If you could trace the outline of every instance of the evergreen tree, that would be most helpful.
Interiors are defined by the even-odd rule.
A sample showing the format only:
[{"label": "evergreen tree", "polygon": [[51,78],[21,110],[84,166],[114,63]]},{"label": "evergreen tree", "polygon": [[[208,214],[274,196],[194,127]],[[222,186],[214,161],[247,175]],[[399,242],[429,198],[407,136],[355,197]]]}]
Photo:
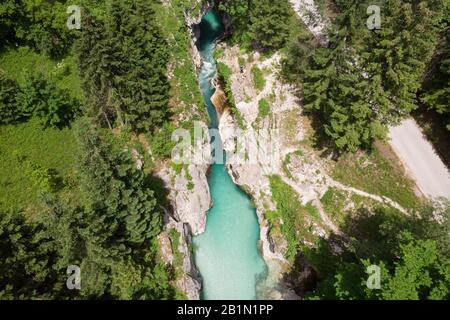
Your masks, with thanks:
[{"label": "evergreen tree", "polygon": [[[442,1],[396,0],[382,2],[382,29],[370,31],[366,25],[366,10],[371,1],[339,0],[337,4],[340,11],[334,23],[335,27],[331,31],[329,47],[317,49],[308,54],[307,50],[297,51],[291,49],[285,67],[285,73],[297,73],[288,77],[301,82],[307,110],[317,109],[324,122],[325,133],[331,138],[339,149],[354,151],[361,146],[369,146],[374,139],[385,137],[387,125],[394,123],[408,115],[418,106],[416,97],[427,61],[431,58],[437,39],[439,22],[442,16]],[[300,53],[309,60],[309,66],[303,67],[296,66]]]},{"label": "evergreen tree", "polygon": [[311,58],[311,64],[304,72],[304,83],[303,87],[305,104],[305,108],[311,110],[319,110],[324,122],[324,131],[334,142],[338,149],[354,152],[361,146],[369,146],[374,139],[383,137],[385,133],[373,103],[367,98],[370,94],[368,90],[370,79],[365,78],[363,73],[354,57],[354,53],[345,41],[345,29],[337,32],[332,40],[333,45],[329,48],[319,48]]},{"label": "evergreen tree", "polygon": [[111,128],[111,117],[117,119],[120,124],[130,124],[135,131],[151,131],[154,127],[162,124],[167,114],[169,86],[166,75],[167,58],[165,41],[154,18],[155,14],[151,2],[142,0],[134,1],[129,0],[125,1],[111,0],[108,6],[108,12],[104,22],[97,21],[89,15],[85,22],[86,28],[83,32],[79,45],[80,70],[82,74],[90,108],[93,108],[91,114],[97,116],[101,115]]},{"label": "evergreen tree", "polygon": [[364,58],[363,66],[366,72],[380,78],[384,97],[389,100],[389,104],[385,104],[381,110],[385,123],[392,123],[410,114],[417,106],[416,96],[426,64],[430,59],[437,41],[438,31],[437,27],[442,13],[442,1],[438,0],[428,1],[409,1],[396,0],[392,1],[385,1],[382,8],[383,16],[381,29],[370,32],[366,30],[362,33],[365,47],[360,49]]},{"label": "evergreen tree", "polygon": [[103,212],[98,227],[106,229],[101,232],[105,237],[113,239],[117,243],[124,243],[129,246],[140,245],[156,236],[161,231],[161,212],[156,207],[156,200],[144,173],[138,169],[128,153],[122,150],[116,150],[108,143],[102,139],[96,129],[85,123],[80,127],[80,141],[82,153],[81,166],[85,181],[84,186],[90,199],[91,207],[94,212]]},{"label": "evergreen tree", "polygon": [[0,71],[0,124],[8,124],[16,121],[20,119],[22,115],[18,107],[17,100],[17,96],[20,90],[18,83],[15,81],[6,77]]},{"label": "evergreen tree", "polygon": [[33,116],[37,116],[44,127],[62,127],[67,125],[74,119],[78,109],[78,102],[74,99],[65,91],[60,89],[53,83],[48,81],[41,75],[35,75],[33,74],[26,79],[26,82],[17,95],[17,104],[22,116],[27,118]]},{"label": "evergreen tree", "polygon": [[85,107],[84,114],[95,119],[100,123],[105,123],[112,129],[112,123],[116,116],[116,112],[112,100],[112,79],[113,75],[110,67],[113,57],[110,45],[106,36],[106,31],[103,23],[99,21],[87,12],[84,15],[82,30],[79,41],[77,43],[76,50],[78,54],[78,61],[82,84],[87,102]]},{"label": "evergreen tree", "polygon": [[51,240],[39,236],[44,228],[41,224],[35,224],[26,222],[21,212],[7,211],[9,212],[0,212],[0,251],[1,255],[0,264],[0,298],[6,299],[51,298],[57,282],[55,274],[52,267],[52,262],[57,256],[56,252],[51,243]]},{"label": "evergreen tree", "polygon": [[253,2],[250,14],[250,21],[249,34],[251,39],[257,48],[259,47],[265,50],[275,50],[280,49],[285,45],[290,33],[290,25],[292,17],[291,7],[289,1],[283,0],[259,0]]},{"label": "evergreen tree", "polygon": [[446,118],[448,131],[450,131],[450,37],[449,33],[450,21],[450,4],[448,1],[445,11],[444,20],[442,24],[442,44],[438,46],[436,54],[439,58],[438,66],[431,76],[432,80],[428,83],[424,83],[420,100],[429,107],[435,110]]}]

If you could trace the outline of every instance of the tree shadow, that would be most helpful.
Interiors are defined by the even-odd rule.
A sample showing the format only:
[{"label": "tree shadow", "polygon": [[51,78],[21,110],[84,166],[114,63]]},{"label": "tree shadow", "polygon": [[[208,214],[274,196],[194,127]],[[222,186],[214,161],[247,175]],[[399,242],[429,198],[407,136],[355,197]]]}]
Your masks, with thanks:
[{"label": "tree shadow", "polygon": [[[345,237],[331,233],[327,239],[319,238],[314,247],[305,247],[297,253],[292,269],[289,273],[285,274],[284,279],[302,299],[310,293],[319,288],[321,296],[332,299],[335,297],[334,288],[335,276],[338,272],[342,273],[349,272],[362,272],[360,267],[361,259],[369,259],[373,261],[394,261],[398,259],[397,250],[400,240],[399,234],[406,230],[413,230],[414,219],[406,216],[390,208],[382,207],[371,210],[362,207],[346,217],[340,228]],[[343,263],[347,263],[347,269],[342,269]],[[347,284],[354,287],[359,284]]]},{"label": "tree shadow", "polygon": [[149,174],[147,177],[147,181],[146,182],[149,187],[154,191],[157,202],[166,209],[173,213],[173,208],[172,206],[169,197],[170,192],[167,188],[164,181],[159,177],[153,174]]},{"label": "tree shadow", "polygon": [[315,150],[319,151],[321,158],[327,158],[331,156],[333,160],[337,160],[341,153],[336,147],[331,138],[326,134],[324,125],[324,121],[321,116],[319,111],[307,111],[303,110],[302,115],[306,116],[310,121],[313,132],[311,140],[312,146]]}]

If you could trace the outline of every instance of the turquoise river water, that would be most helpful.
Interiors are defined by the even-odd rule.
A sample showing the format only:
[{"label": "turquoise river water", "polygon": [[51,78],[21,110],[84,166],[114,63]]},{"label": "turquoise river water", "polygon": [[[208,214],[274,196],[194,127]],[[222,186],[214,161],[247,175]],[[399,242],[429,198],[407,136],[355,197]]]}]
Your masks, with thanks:
[{"label": "turquoise river water", "polygon": [[[205,233],[194,238],[195,261],[203,280],[202,299],[257,299],[256,289],[258,281],[265,277],[266,271],[266,266],[258,251],[259,226],[255,210],[246,194],[234,184],[223,164],[213,164],[208,179],[213,205],[208,214]],[[218,116],[210,100],[215,90],[211,86],[211,80],[216,76],[216,64],[213,57],[215,42],[224,32],[217,12],[213,10],[204,16],[200,25],[201,35],[197,45],[203,60],[203,65],[199,75],[200,84],[210,118],[210,128],[218,128]]]}]

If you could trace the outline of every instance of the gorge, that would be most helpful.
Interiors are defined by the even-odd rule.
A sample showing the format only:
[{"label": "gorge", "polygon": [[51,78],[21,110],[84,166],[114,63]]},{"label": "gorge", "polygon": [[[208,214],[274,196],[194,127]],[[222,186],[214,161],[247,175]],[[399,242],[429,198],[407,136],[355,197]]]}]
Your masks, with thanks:
[{"label": "gorge", "polygon": [[[226,169],[225,165],[217,163],[212,165],[208,180],[213,201],[213,206],[208,214],[205,232],[194,238],[195,262],[203,280],[202,299],[257,299],[256,289],[258,280],[264,279],[266,271],[266,266],[258,251],[259,226],[254,207],[247,195],[234,184]],[[199,75],[199,81],[210,119],[210,128],[217,129],[219,120],[214,106],[210,100],[214,92],[211,82],[216,75],[216,65],[213,55],[216,40],[220,37],[223,31],[219,15],[215,10],[211,10],[203,18],[200,24],[200,37],[197,44],[203,63]]]}]

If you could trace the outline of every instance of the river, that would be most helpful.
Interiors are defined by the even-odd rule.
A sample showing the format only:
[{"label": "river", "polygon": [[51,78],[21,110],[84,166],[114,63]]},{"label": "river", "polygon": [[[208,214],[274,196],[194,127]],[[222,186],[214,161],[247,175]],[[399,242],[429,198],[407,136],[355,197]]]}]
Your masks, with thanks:
[{"label": "river", "polygon": [[[208,181],[213,202],[213,206],[210,210],[207,217],[206,232],[194,238],[195,262],[203,280],[202,299],[257,299],[256,289],[258,281],[264,278],[266,273],[266,266],[258,250],[259,226],[255,209],[247,195],[238,187],[234,184],[223,164],[213,164],[208,177]],[[204,16],[200,25],[201,35],[197,45],[203,60],[203,64],[199,74],[200,86],[207,106],[210,119],[210,128],[218,128],[218,118],[216,110],[211,101],[214,90],[211,85],[211,81],[216,75],[216,64],[213,57],[216,39],[222,35],[224,31],[220,22],[220,18],[215,10],[211,10]]]}]

